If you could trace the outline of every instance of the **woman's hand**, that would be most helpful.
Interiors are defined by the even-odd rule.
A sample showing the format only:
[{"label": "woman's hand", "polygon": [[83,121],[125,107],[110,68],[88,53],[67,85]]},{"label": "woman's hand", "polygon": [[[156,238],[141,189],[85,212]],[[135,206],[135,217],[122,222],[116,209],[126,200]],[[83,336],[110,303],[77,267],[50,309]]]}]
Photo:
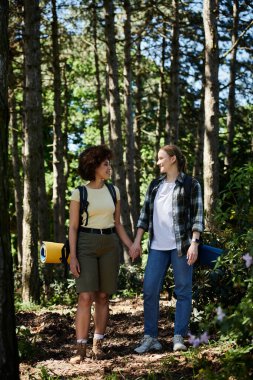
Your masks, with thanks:
[{"label": "woman's hand", "polygon": [[198,257],[198,243],[192,242],[187,252],[187,256],[188,262],[187,260],[188,265],[192,265],[197,261]]},{"label": "woman's hand", "polygon": [[134,262],[135,259],[139,256],[141,256],[142,250],[141,252],[141,247],[140,243],[134,242],[130,248],[129,250],[129,254],[133,262]]},{"label": "woman's hand", "polygon": [[78,278],[80,275],[80,265],[78,260],[76,256],[70,256],[70,270],[74,277]]}]

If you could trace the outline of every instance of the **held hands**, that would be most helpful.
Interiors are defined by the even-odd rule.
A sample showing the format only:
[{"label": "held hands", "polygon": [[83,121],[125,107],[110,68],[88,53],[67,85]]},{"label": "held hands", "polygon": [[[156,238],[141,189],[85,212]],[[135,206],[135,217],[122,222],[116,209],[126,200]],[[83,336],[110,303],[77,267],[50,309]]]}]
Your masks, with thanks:
[{"label": "held hands", "polygon": [[129,249],[129,254],[132,260],[132,262],[134,262],[136,258],[142,254],[141,247],[140,243],[134,242],[130,248]]},{"label": "held hands", "polygon": [[74,277],[78,278],[80,275],[80,265],[75,255],[74,257],[70,257],[70,270]]},{"label": "held hands", "polygon": [[197,244],[193,242],[192,242],[187,252],[187,256],[188,262],[187,260],[188,265],[193,265],[196,261],[198,257],[198,244]]}]

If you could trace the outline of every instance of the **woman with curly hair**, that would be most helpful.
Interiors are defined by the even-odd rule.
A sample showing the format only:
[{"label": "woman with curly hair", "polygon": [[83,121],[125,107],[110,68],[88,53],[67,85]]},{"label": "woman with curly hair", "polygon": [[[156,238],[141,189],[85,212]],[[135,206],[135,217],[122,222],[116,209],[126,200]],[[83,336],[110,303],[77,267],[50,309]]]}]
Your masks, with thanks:
[{"label": "woman with curly hair", "polygon": [[[78,188],[73,191],[70,206],[69,240],[70,244],[70,269],[75,278],[78,296],[78,303],[75,322],[77,344],[74,355],[70,360],[71,363],[80,363],[85,357],[91,317],[91,308],[94,302],[94,322],[95,328],[93,340],[92,355],[96,360],[104,357],[102,344],[109,316],[109,296],[117,290],[117,280],[119,268],[119,257],[120,249],[118,236],[128,249],[133,244],[120,221],[120,194],[117,186],[109,185],[105,182],[111,178],[111,165],[112,151],[105,145],[89,147],[80,154],[78,172],[82,179],[88,182],[84,185],[87,196],[88,208],[80,215],[80,192]],[[115,194],[115,200],[111,192]]]}]

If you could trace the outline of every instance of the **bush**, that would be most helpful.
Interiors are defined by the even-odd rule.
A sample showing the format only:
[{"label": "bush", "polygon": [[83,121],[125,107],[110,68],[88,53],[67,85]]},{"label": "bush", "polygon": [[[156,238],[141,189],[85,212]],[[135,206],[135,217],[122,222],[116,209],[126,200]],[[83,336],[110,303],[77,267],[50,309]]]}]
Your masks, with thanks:
[{"label": "bush", "polygon": [[143,270],[137,265],[130,265],[122,264],[120,267],[118,282],[118,294],[125,296],[131,297],[141,293],[142,292],[143,282]]}]

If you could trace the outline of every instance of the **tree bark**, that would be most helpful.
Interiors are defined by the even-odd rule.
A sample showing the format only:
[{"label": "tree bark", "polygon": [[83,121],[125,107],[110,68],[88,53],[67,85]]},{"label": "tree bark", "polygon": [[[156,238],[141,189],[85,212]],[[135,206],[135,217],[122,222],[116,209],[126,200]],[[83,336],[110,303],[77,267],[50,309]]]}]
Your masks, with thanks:
[{"label": "tree bark", "polygon": [[215,202],[218,196],[219,182],[218,159],[218,137],[219,127],[218,123],[219,103],[219,87],[218,76],[219,60],[218,41],[217,28],[218,4],[218,0],[204,0],[203,7],[203,17],[205,37],[205,89],[204,112],[205,116],[204,151],[204,161],[203,170],[205,174],[204,177],[204,206],[206,214],[206,225],[207,229],[211,229],[212,225],[212,218],[215,206]]},{"label": "tree bark", "polygon": [[235,114],[235,87],[236,69],[237,53],[237,49],[238,45],[236,43],[238,36],[239,11],[239,4],[238,0],[233,0],[233,16],[232,43],[233,49],[231,53],[230,68],[230,75],[229,90],[228,99],[227,122],[227,134],[228,132],[227,141],[225,162],[226,168],[229,172],[231,170],[233,162],[233,144],[234,136]]},{"label": "tree bark", "polygon": [[97,98],[97,106],[99,115],[98,120],[98,126],[100,133],[101,144],[105,144],[104,129],[103,114],[102,110],[103,106],[102,100],[101,89],[100,72],[99,65],[99,59],[97,43],[97,16],[96,1],[94,0],[93,1],[92,5],[93,9],[93,18],[92,22],[93,30],[94,54],[95,66],[96,90]]},{"label": "tree bark", "polygon": [[64,153],[63,155],[64,163],[65,185],[67,188],[67,181],[69,174],[69,169],[68,148],[68,135],[69,115],[70,94],[67,78],[67,66],[65,61],[65,63],[63,72],[63,76],[64,96],[64,105],[63,118],[64,122],[63,135],[63,147]]},{"label": "tree bark", "polygon": [[10,239],[9,218],[8,211],[9,207],[8,160],[8,122],[9,118],[8,103],[8,54],[9,50],[8,41],[8,15],[9,9],[7,0],[2,0],[0,4],[0,33],[1,37],[0,42],[0,195],[0,287],[0,378],[8,380],[19,379],[19,374],[18,353],[17,342],[15,332],[16,325],[15,321],[14,300],[13,272],[12,267],[12,258],[10,246]]},{"label": "tree bark", "polygon": [[53,21],[52,19],[52,35],[53,55],[52,59],[53,71],[54,103],[54,113],[53,136],[53,203],[54,225],[54,242],[64,242],[66,238],[65,217],[65,192],[66,190],[64,174],[63,145],[62,122],[61,86],[61,77],[60,60],[59,45],[58,20],[56,8],[56,0],[51,0]]},{"label": "tree bark", "polygon": [[16,103],[15,94],[12,88],[9,100],[10,108],[10,118],[11,140],[12,168],[14,187],[15,210],[16,216],[17,245],[17,265],[22,268],[22,245],[23,233],[22,229],[23,211],[23,203],[22,205],[23,197],[23,187],[24,185],[22,176],[20,176],[20,170],[21,164],[19,155],[18,142],[18,129],[16,109]]},{"label": "tree bark", "polygon": [[204,72],[205,66],[205,51],[204,49],[203,56],[203,65],[201,70],[202,78],[202,87],[200,97],[201,95],[200,102],[200,108],[198,124],[196,134],[196,142],[194,151],[194,155],[195,157],[193,170],[192,175],[195,177],[200,178],[198,179],[203,178],[203,157],[204,135],[204,104],[205,82],[205,76]]},{"label": "tree bark", "polygon": [[[160,77],[159,92],[158,115],[157,119],[156,134],[155,157],[157,157],[159,149],[160,149],[161,143],[160,143],[162,135],[162,132],[165,131],[165,127],[166,119],[165,121],[166,109],[166,102],[165,104],[166,95],[165,97],[166,91],[165,72],[165,68],[166,40],[166,26],[164,22],[163,29],[162,47],[161,62]],[[155,171],[157,176],[159,176],[159,168],[155,163]]]},{"label": "tree bark", "polygon": [[134,145],[135,153],[134,168],[136,189],[135,190],[135,195],[137,207],[137,214],[140,215],[140,184],[141,162],[141,142],[142,108],[143,81],[141,63],[142,59],[141,48],[141,37],[137,40],[136,55],[136,68],[135,81],[136,85],[135,98],[135,104],[136,110],[135,108],[134,127],[134,134],[135,138]]},{"label": "tree bark", "polygon": [[39,149],[40,145],[38,140],[41,136],[42,124],[41,83],[40,60],[40,9],[36,0],[24,0],[24,45],[25,67],[24,102],[24,146],[23,155],[24,177],[24,191],[23,208],[24,212],[23,219],[23,255],[22,278],[22,298],[24,302],[39,302],[39,293],[38,254],[38,191],[39,155]]},{"label": "tree bark", "polygon": [[132,44],[131,37],[131,5],[129,0],[124,0],[124,7],[126,15],[124,26],[125,43],[124,46],[124,98],[125,114],[126,136],[126,175],[128,195],[128,200],[130,211],[132,226],[132,231],[137,224],[138,217],[138,213],[135,195],[136,184],[135,183],[134,165],[135,157],[134,141],[133,118],[132,93],[132,69],[131,48]]},{"label": "tree bark", "polygon": [[170,81],[168,103],[168,109],[166,125],[165,138],[165,143],[177,143],[179,134],[179,110],[180,106],[179,97],[179,64],[180,66],[179,57],[179,4],[178,0],[172,0],[172,7],[173,13],[172,20],[172,31],[171,54]]},{"label": "tree bark", "polygon": [[114,24],[114,5],[112,0],[104,0],[105,16],[105,28],[106,46],[108,69],[109,95],[109,105],[110,123],[112,147],[115,158],[114,162],[115,170],[115,184],[119,187],[121,196],[121,205],[122,213],[121,213],[124,226],[130,236],[132,233],[126,187],[126,174],[123,159],[123,151],[122,130],[121,123],[120,100],[118,80],[118,62],[116,52],[116,48]]}]

